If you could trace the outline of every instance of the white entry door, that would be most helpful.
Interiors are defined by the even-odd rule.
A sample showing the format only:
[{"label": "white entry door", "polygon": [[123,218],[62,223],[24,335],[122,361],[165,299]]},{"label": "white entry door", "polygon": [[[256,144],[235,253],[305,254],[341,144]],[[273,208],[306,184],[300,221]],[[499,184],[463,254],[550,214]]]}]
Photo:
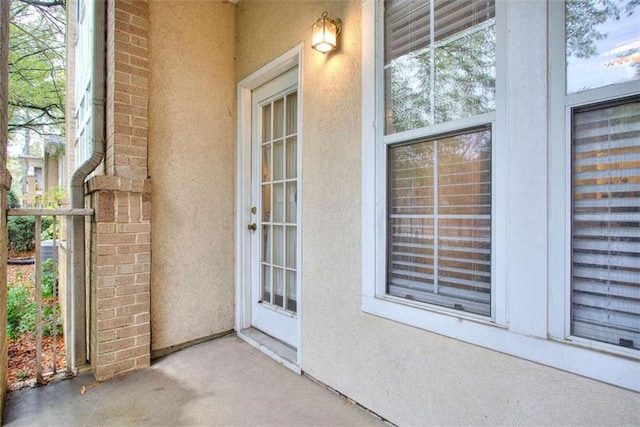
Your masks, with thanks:
[{"label": "white entry door", "polygon": [[275,79],[254,90],[252,94],[252,125],[251,222],[247,228],[251,236],[251,322],[253,327],[293,347],[297,347],[298,335],[297,325],[298,299],[300,282],[299,265],[300,222],[300,208],[298,203],[300,168],[298,153],[298,99],[297,68],[293,68]]}]

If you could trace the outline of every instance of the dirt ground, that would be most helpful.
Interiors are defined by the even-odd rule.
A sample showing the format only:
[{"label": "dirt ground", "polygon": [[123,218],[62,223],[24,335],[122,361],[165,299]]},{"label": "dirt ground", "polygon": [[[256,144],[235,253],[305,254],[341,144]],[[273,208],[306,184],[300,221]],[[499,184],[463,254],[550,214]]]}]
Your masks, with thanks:
[{"label": "dirt ground", "polygon": [[[8,377],[9,389],[13,390],[29,383],[29,380],[35,379],[36,374],[35,369],[35,360],[36,356],[35,347],[35,337],[29,334],[25,334],[16,340],[11,340],[7,339],[8,353]],[[53,372],[53,337],[43,337],[42,344],[42,371],[44,375],[48,374]],[[18,272],[22,271],[23,278],[33,275],[34,265],[8,265],[7,270],[7,279],[8,283],[17,281]],[[56,369],[58,373],[66,369],[65,358],[64,338],[60,335],[56,337]]]}]

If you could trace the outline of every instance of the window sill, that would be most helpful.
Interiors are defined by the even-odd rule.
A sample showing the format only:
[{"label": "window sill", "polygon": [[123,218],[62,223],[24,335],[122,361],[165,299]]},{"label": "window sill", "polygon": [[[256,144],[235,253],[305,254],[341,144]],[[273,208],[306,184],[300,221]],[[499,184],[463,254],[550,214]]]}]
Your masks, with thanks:
[{"label": "window sill", "polygon": [[590,351],[596,352],[614,357],[622,357],[633,361],[640,362],[640,350],[632,348],[628,348],[611,344],[595,341],[580,337],[575,336],[571,336],[565,339],[555,338],[551,337],[550,339],[556,342]]},{"label": "window sill", "polygon": [[[393,307],[406,307],[408,312],[413,312],[415,309],[415,313],[412,317],[429,317],[429,319],[415,319],[415,322],[422,324],[424,326],[413,325],[423,329],[431,329],[433,325],[445,320],[435,319],[441,317],[454,318],[457,325],[462,321],[469,321],[493,327],[507,328],[507,326],[496,322],[493,318],[486,316],[458,310],[433,304],[427,302],[415,301],[390,295],[373,298],[382,303],[389,303],[392,311]],[[402,313],[402,318],[407,318],[408,313]],[[403,323],[405,321],[397,320]]]}]

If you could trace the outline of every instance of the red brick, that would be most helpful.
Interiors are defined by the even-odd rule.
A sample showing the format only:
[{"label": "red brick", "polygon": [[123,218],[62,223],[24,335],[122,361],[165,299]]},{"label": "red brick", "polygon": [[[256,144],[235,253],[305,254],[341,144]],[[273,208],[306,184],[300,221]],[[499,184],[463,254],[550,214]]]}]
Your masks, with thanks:
[{"label": "red brick", "polygon": [[147,148],[148,141],[146,137],[131,137],[130,142],[130,143],[132,146],[143,147]]},{"label": "red brick", "polygon": [[106,365],[112,363],[116,361],[116,357],[115,353],[107,353],[105,354],[100,354],[98,357],[98,365]]},{"label": "red brick", "polygon": [[98,321],[98,329],[101,330],[113,329],[126,326],[131,325],[136,323],[135,316],[127,316],[123,317],[116,317],[116,318],[103,321]]},{"label": "red brick", "polygon": [[116,270],[117,274],[122,275],[134,274],[139,273],[144,273],[149,271],[149,266],[146,264],[126,264],[124,265],[117,265]]},{"label": "red brick", "polygon": [[120,328],[116,330],[116,336],[119,338],[123,338],[134,337],[146,334],[149,334],[149,328],[148,324],[146,325],[136,325]]},{"label": "red brick", "polygon": [[[102,309],[113,308],[135,304],[135,295],[126,295],[128,296],[117,297],[106,299],[101,299],[97,301],[97,308],[98,310]],[[113,325],[104,329],[107,329],[124,326],[126,324],[121,324],[117,325]]]},{"label": "red brick", "polygon": [[[135,285],[133,284],[126,286],[119,286],[115,291],[117,296],[134,295],[150,291],[148,290],[148,285],[143,285],[136,283]],[[136,280],[138,275],[136,275]]]},{"label": "red brick", "polygon": [[[119,306],[115,308],[116,312],[116,316],[126,316],[133,315],[142,314],[146,313],[150,311],[150,306],[149,302],[144,302],[140,303],[137,303],[133,305]],[[138,298],[135,295],[134,298]]]},{"label": "red brick", "polygon": [[151,341],[151,337],[150,334],[144,334],[146,335],[141,335],[136,337],[136,342],[134,343],[138,346],[143,345],[150,345]]},{"label": "red brick", "polygon": [[116,231],[116,226],[115,224],[107,223],[98,223],[97,226],[97,233],[103,234],[102,233],[106,234],[111,233],[115,233]]},{"label": "red brick", "polygon": [[127,360],[123,360],[113,363],[95,367],[96,374],[95,375],[98,381],[109,379],[118,374],[124,373],[131,370],[135,367],[135,361],[131,359]]},{"label": "red brick", "polygon": [[136,324],[140,324],[150,322],[150,313],[142,313],[144,314],[139,314],[135,316],[135,320]]},{"label": "red brick", "polygon": [[115,310],[111,308],[107,309],[104,309],[98,310],[98,320],[107,320],[115,317]]},{"label": "red brick", "polygon": [[148,18],[148,6],[146,2],[128,2],[120,0],[115,3],[116,7],[115,8],[116,11],[123,11],[127,13],[132,16],[137,16],[141,18]]},{"label": "red brick", "polygon": [[[129,360],[145,355],[149,353],[149,346],[150,345],[147,344],[116,351],[116,360]],[[135,338],[134,340],[135,344]]]},{"label": "red brick", "polygon": [[150,233],[150,224],[146,223],[133,223],[131,224],[118,224],[118,232],[123,233]]},{"label": "red brick", "polygon": [[[97,296],[98,299],[112,298],[112,297],[116,296],[116,288],[112,287],[110,288],[104,288],[98,289]],[[115,267],[109,266],[111,269],[112,267],[115,272]]]},{"label": "red brick", "polygon": [[144,253],[140,254],[137,254],[136,257],[136,263],[140,264],[145,263],[150,263],[151,261],[151,257],[150,253]]},{"label": "red brick", "polygon": [[149,293],[145,293],[143,294],[137,294],[136,297],[136,304],[150,303],[150,295]]},{"label": "red brick", "polygon": [[137,274],[136,277],[136,283],[150,283],[150,274],[148,273],[143,273],[141,274]]},{"label": "red brick", "polygon": [[97,250],[97,254],[100,255],[111,255],[116,253],[116,247],[112,245],[98,245]]},{"label": "red brick", "polygon": [[135,338],[131,337],[130,338],[118,339],[110,341],[102,342],[98,342],[98,352],[102,354],[104,353],[115,352],[135,346]]}]

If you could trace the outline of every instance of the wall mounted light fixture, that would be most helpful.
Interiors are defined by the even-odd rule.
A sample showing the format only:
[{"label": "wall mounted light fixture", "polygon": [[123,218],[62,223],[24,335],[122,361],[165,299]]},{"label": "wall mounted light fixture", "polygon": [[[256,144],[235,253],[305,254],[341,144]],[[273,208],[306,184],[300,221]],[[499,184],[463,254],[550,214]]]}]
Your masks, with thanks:
[{"label": "wall mounted light fixture", "polygon": [[337,48],[337,39],[342,29],[342,23],[340,19],[332,19],[328,17],[328,13],[325,11],[319,19],[312,26],[312,48],[324,54]]}]

